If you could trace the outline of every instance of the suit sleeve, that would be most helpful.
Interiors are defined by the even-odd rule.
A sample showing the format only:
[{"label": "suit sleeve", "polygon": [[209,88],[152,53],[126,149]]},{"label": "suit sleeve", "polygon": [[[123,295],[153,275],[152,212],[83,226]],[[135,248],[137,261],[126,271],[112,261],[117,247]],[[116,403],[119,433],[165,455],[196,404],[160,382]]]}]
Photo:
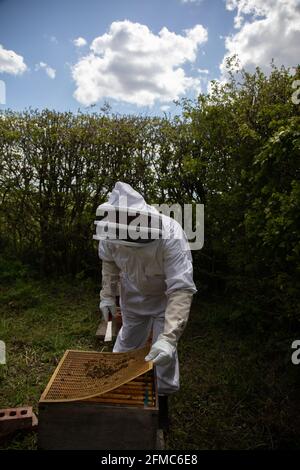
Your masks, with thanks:
[{"label": "suit sleeve", "polygon": [[113,259],[109,244],[104,241],[100,240],[98,249],[99,257],[102,261],[102,287],[100,293],[100,299],[115,302],[116,297],[119,293],[119,279],[120,271]]},{"label": "suit sleeve", "polygon": [[165,313],[165,318],[164,331],[161,336],[175,346],[177,345],[178,341],[184,330],[188,321],[193,294],[197,292],[193,279],[193,273],[192,258],[187,240],[185,234],[181,228],[177,228],[177,237],[165,240],[163,261],[166,286],[166,293],[168,301]]}]

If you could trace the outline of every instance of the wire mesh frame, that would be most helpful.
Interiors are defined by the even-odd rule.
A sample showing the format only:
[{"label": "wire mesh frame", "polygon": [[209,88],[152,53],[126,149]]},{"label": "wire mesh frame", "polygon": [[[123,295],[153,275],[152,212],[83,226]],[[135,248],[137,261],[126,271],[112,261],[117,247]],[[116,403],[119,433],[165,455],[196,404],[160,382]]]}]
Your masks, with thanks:
[{"label": "wire mesh frame", "polygon": [[67,350],[58,365],[41,397],[40,402],[62,402],[90,400],[105,403],[133,404],[143,406],[156,406],[156,381],[152,370],[153,366],[151,362],[145,362],[144,358],[149,349],[149,345],[144,348],[126,353],[102,353],[96,352]]}]

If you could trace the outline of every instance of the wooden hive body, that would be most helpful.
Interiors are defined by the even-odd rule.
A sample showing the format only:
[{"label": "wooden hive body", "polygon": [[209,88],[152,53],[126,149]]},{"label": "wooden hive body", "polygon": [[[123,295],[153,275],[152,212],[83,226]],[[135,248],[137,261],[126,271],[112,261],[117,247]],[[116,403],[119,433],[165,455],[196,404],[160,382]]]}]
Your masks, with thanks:
[{"label": "wooden hive body", "polygon": [[[39,416],[38,445],[40,449],[65,449],[112,450],[155,449],[158,425],[158,400],[155,373],[153,368],[142,360],[146,351],[141,349],[138,355],[134,352],[128,353],[94,353],[74,351],[67,351],[56,369],[39,401]],[[98,364],[111,360],[123,365],[125,359],[129,359],[129,365],[120,370],[120,365],[116,368],[117,372],[113,374],[101,375]],[[110,370],[108,365],[101,370]]]}]

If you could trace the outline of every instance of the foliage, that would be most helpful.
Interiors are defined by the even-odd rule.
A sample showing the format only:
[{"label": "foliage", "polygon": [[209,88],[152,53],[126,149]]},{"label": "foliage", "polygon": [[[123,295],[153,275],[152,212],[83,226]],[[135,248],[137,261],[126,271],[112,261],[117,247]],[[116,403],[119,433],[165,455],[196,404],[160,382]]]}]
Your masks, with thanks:
[{"label": "foliage", "polygon": [[97,205],[104,201],[117,180],[126,181],[143,194],[149,203],[205,203],[205,245],[202,251],[193,252],[195,275],[200,294],[210,295],[214,293],[231,295],[233,310],[229,317],[242,322],[245,328],[251,326],[268,327],[276,320],[290,326],[299,323],[299,206],[300,202],[299,159],[300,106],[292,102],[292,82],[300,76],[299,66],[295,71],[274,67],[268,78],[258,68],[253,74],[237,69],[233,60],[228,63],[228,82],[214,83],[209,94],[201,94],[196,101],[182,100],[180,113],[172,118],[112,115],[108,113],[78,114],[31,110],[19,113],[7,111],[0,114],[0,222],[1,226],[0,243],[2,259],[10,257],[43,275],[53,276],[69,274],[75,277],[98,276],[97,250],[92,239],[94,231],[93,222]]}]

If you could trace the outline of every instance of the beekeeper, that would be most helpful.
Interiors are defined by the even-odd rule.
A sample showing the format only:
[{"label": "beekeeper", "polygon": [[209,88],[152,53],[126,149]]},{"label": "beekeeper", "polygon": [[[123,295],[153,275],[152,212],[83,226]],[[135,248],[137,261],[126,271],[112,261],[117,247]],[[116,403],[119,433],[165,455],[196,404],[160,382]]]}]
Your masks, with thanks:
[{"label": "beekeeper", "polygon": [[[177,352],[178,341],[187,323],[193,295],[196,291],[193,276],[192,259],[186,235],[178,222],[160,213],[153,207],[147,204],[142,196],[128,184],[118,181],[111,193],[108,202],[97,207],[96,234],[94,238],[99,240],[99,256],[102,261],[102,289],[100,293],[100,309],[107,322],[109,313],[115,316],[118,285],[120,281],[120,303],[123,324],[116,339],[113,352],[123,352],[144,347],[152,330],[152,346],[145,360],[152,361],[157,367],[158,395],[168,395],[179,390],[179,368]],[[137,225],[136,220],[142,221]]]}]

